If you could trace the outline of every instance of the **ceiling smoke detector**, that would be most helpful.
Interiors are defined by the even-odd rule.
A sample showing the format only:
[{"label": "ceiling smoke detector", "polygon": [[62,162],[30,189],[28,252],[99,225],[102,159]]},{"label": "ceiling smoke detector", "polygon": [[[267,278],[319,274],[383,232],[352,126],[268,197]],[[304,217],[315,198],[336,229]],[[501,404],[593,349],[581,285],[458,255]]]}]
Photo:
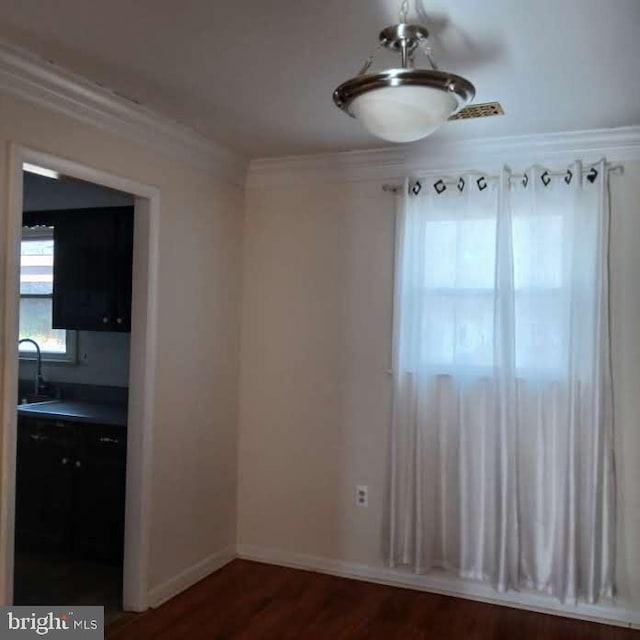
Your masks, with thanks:
[{"label": "ceiling smoke detector", "polygon": [[[393,142],[411,142],[427,136],[449,119],[454,118],[475,97],[475,88],[470,81],[460,76],[439,70],[433,60],[428,42],[429,32],[424,26],[407,23],[408,0],[404,0],[401,4],[399,23],[384,29],[379,35],[380,45],[400,55],[402,66],[375,73],[368,73],[373,61],[373,54],[368,58],[358,75],[341,84],[334,92],[333,97],[335,104],[349,115],[359,120],[367,130],[378,137]],[[431,68],[415,68],[415,57],[417,53],[423,54]]]}]

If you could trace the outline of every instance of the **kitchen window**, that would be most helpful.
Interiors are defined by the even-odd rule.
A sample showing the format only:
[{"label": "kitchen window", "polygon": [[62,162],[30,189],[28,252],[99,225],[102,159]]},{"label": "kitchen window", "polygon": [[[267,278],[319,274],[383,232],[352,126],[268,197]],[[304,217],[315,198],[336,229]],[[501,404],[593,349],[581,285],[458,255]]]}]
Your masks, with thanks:
[{"label": "kitchen window", "polygon": [[[21,245],[20,280],[20,312],[19,339],[31,338],[40,345],[43,361],[64,362],[74,362],[76,355],[76,332],[62,329],[53,329],[52,324],[53,284],[53,262],[54,240],[52,227],[40,227],[36,228],[24,228]],[[20,359],[28,360],[36,358],[35,347],[29,343],[19,344]]]}]

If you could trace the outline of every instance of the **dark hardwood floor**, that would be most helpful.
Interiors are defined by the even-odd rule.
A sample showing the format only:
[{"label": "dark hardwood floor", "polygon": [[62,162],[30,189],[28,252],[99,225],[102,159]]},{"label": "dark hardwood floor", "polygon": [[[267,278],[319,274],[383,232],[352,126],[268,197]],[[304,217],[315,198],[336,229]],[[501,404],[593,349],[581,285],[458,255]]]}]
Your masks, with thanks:
[{"label": "dark hardwood floor", "polygon": [[15,554],[14,563],[14,605],[34,606],[46,603],[75,606],[94,605],[101,604],[105,610],[105,623],[110,624],[122,617],[130,617],[121,611],[122,575],[122,565],[54,555],[50,553],[38,553],[31,551],[18,550]]},{"label": "dark hardwood floor", "polygon": [[241,560],[236,560],[159,608],[133,618],[124,626],[107,631],[108,640],[212,640],[235,639],[250,640],[319,639],[342,640],[492,639],[507,640],[628,640],[640,638],[640,631],[596,624],[449,597],[362,582]]}]

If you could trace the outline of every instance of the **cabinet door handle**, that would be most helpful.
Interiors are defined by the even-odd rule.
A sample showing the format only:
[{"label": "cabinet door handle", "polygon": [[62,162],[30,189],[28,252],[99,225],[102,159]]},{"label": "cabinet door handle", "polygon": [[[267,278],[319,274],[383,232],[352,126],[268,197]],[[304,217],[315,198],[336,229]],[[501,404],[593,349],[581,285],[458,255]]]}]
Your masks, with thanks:
[{"label": "cabinet door handle", "polygon": [[122,324],[123,321],[122,318],[117,318],[116,320],[117,324]]},{"label": "cabinet door handle", "polygon": [[77,460],[75,462],[75,467],[77,468],[81,468],[82,466],[82,465],[81,461]]},{"label": "cabinet door handle", "polygon": [[116,438],[114,438],[106,436],[103,436],[99,438],[99,442],[104,443],[115,444],[119,444],[120,442],[121,441]]},{"label": "cabinet door handle", "polygon": [[37,434],[30,434],[30,438],[35,441],[44,441],[48,439],[48,436],[35,433]]},{"label": "cabinet door handle", "polygon": [[70,461],[68,457],[63,457],[61,461],[62,465],[67,465],[69,462]]},{"label": "cabinet door handle", "polygon": [[102,320],[103,324],[107,324],[109,321],[109,317],[107,316],[103,316]]}]

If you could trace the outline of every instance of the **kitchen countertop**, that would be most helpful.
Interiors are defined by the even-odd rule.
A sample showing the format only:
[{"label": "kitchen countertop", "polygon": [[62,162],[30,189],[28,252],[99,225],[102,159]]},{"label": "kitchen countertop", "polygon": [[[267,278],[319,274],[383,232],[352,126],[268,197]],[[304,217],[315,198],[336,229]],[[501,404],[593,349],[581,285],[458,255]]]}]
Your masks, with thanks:
[{"label": "kitchen countertop", "polygon": [[19,404],[17,408],[18,416],[65,420],[69,421],[127,427],[127,407],[123,405],[111,404],[104,404],[80,401],[51,400],[29,404]]}]

